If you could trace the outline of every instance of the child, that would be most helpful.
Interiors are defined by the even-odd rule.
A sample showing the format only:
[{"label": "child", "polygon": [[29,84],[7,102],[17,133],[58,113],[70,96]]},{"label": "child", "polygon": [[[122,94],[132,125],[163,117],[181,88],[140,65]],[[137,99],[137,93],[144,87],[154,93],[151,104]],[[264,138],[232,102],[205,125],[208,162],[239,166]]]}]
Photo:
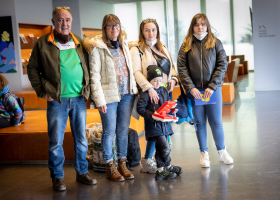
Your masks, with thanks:
[{"label": "child", "polygon": [[7,87],[8,81],[5,77],[0,74],[0,128],[3,128],[11,126],[16,126],[20,125],[20,121],[22,118],[22,111],[17,101],[13,96],[9,94],[10,92],[10,90],[8,86]]},{"label": "child", "polygon": [[177,166],[173,166],[170,162],[171,162],[170,154],[171,150],[168,143],[167,136],[173,134],[173,132],[170,122],[166,122],[156,121],[152,118],[152,114],[166,101],[168,100],[168,91],[164,87],[160,87],[162,82],[162,74],[161,70],[158,66],[154,65],[150,65],[147,69],[147,79],[153,86],[159,97],[159,104],[152,103],[148,93],[148,91],[142,92],[137,104],[137,111],[140,115],[144,117],[145,123],[145,134],[147,140],[152,140],[156,141],[156,150],[155,157],[157,164],[157,170],[155,178],[157,180],[167,179],[170,178],[174,178],[183,172],[182,168]]}]

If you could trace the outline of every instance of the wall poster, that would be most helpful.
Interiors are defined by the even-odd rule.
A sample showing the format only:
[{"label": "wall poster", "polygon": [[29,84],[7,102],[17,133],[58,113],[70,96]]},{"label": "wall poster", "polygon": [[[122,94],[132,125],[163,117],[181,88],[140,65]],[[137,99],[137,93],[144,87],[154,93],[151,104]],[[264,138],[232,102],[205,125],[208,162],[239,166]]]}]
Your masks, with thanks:
[{"label": "wall poster", "polygon": [[15,50],[13,37],[12,22],[11,16],[7,16],[3,17],[0,17],[0,73],[16,73],[17,71],[15,54]]}]

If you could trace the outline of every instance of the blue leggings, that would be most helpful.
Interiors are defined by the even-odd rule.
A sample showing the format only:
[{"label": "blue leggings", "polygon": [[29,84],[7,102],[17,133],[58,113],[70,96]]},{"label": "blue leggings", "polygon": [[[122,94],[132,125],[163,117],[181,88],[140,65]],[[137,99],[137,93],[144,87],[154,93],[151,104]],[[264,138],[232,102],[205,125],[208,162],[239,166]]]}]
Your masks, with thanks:
[{"label": "blue leggings", "polygon": [[155,151],[155,147],[156,143],[155,141],[147,141],[146,150],[145,155],[145,159],[150,158],[152,158]]},{"label": "blue leggings", "polygon": [[220,150],[225,149],[224,140],[224,133],[222,121],[222,98],[221,87],[219,87],[216,92],[216,104],[203,105],[195,106],[195,104],[193,100],[192,103],[194,117],[197,123],[197,129],[196,133],[200,148],[200,152],[208,150],[207,145],[207,117],[211,128],[213,137],[216,145],[217,150]]}]

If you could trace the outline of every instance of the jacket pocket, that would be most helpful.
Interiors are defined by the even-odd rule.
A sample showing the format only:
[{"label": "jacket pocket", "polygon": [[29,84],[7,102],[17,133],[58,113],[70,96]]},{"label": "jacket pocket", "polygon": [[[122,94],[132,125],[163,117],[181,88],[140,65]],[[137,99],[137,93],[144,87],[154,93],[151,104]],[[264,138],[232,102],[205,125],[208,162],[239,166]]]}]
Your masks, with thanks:
[{"label": "jacket pocket", "polygon": [[54,96],[56,96],[56,91],[55,87],[48,81],[46,79],[43,85],[44,88],[47,94],[48,93],[51,97],[53,93]]}]

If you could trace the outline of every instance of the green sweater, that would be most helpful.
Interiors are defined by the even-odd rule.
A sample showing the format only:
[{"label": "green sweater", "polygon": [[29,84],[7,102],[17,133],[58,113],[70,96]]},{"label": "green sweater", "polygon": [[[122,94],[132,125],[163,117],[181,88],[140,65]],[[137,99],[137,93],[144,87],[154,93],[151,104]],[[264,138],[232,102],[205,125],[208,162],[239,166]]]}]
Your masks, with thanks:
[{"label": "green sweater", "polygon": [[[60,49],[60,63],[61,83],[61,93],[60,97],[63,97],[68,98],[81,96],[81,92],[83,87],[83,71],[79,57],[75,49],[76,48],[68,48],[64,50]],[[70,42],[70,43],[74,43],[72,38]],[[66,46],[70,46],[69,43],[65,45]],[[57,39],[56,41],[55,39],[56,43],[58,43]]]},{"label": "green sweater", "polygon": [[[61,84],[60,61],[60,51],[56,44],[54,40],[54,35],[52,30],[52,33],[41,36],[35,44],[27,68],[28,77],[30,81],[32,86],[40,98],[44,98],[47,92],[56,102],[61,103],[60,99],[61,93]],[[90,92],[89,80],[88,57],[88,53],[84,50],[82,40],[79,36],[71,33],[73,39],[75,43],[75,49],[79,57],[83,71],[83,87],[81,93],[85,98],[89,98]]]}]

